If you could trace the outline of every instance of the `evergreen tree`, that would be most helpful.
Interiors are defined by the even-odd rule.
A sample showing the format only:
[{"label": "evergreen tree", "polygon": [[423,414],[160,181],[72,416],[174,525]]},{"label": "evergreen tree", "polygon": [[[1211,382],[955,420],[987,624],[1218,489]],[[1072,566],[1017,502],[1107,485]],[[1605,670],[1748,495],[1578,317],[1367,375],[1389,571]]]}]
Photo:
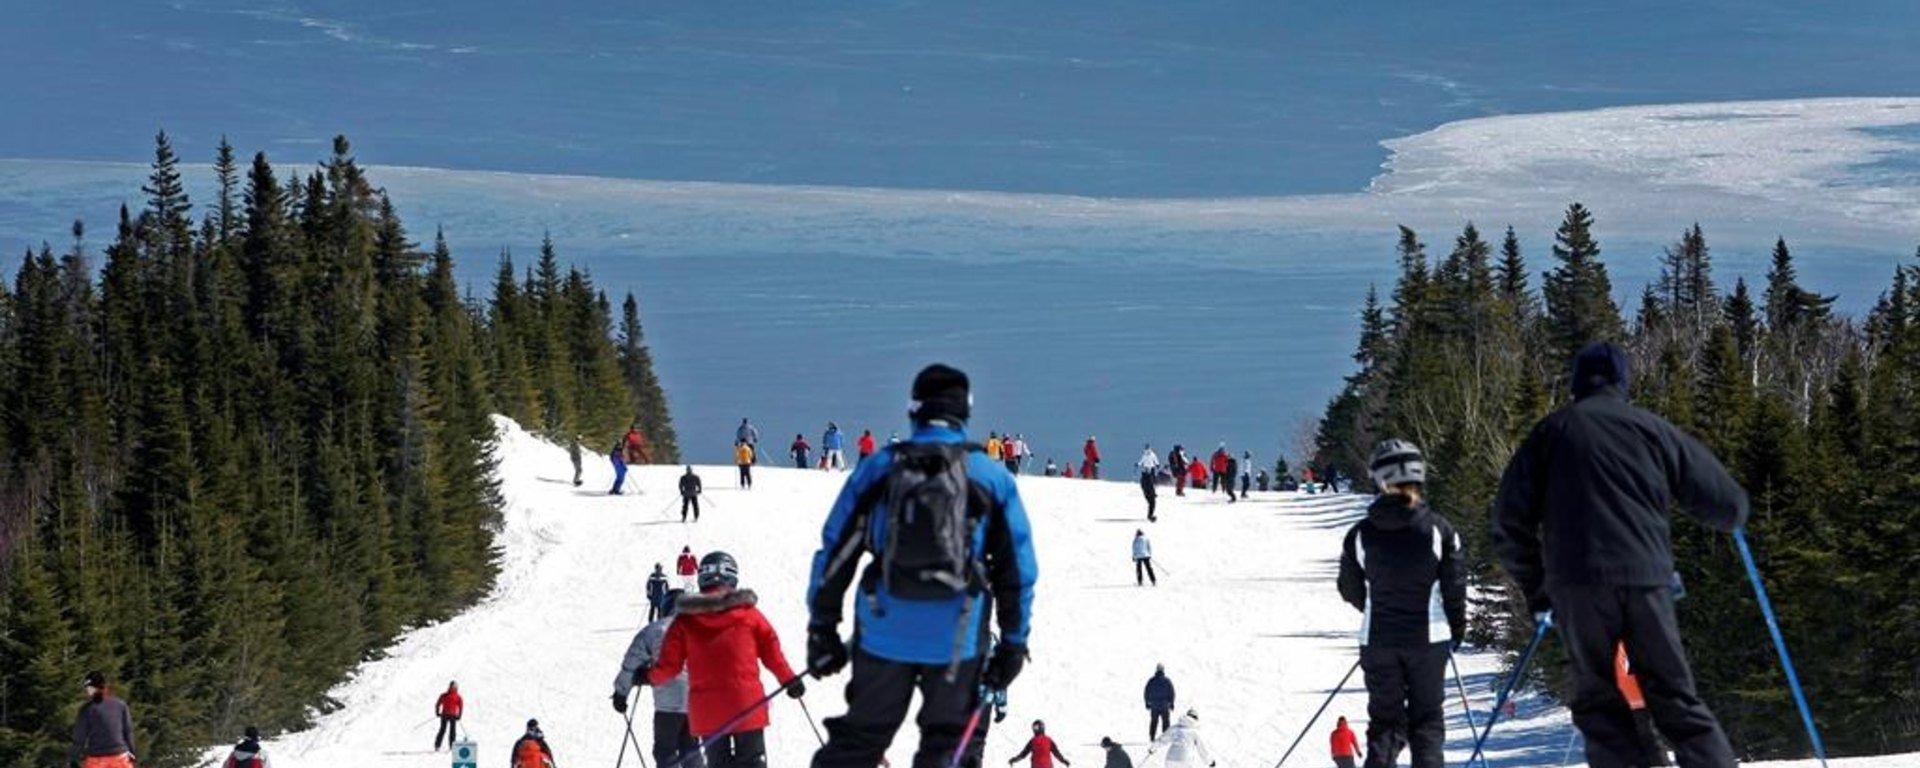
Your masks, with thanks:
[{"label": "evergreen tree", "polygon": [[1593,219],[1591,213],[1578,203],[1570,205],[1556,233],[1552,254],[1558,265],[1546,275],[1543,292],[1546,306],[1548,334],[1553,359],[1570,360],[1585,344],[1596,341],[1619,340],[1622,334],[1618,311],[1611,294],[1612,286],[1604,264],[1600,260],[1600,248],[1591,231]]}]

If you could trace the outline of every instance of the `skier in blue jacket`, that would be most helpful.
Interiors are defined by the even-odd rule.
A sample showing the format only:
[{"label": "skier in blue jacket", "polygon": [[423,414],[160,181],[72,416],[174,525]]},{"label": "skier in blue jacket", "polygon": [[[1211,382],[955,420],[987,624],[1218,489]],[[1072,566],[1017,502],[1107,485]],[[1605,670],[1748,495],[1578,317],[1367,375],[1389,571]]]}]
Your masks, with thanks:
[{"label": "skier in blue jacket", "polygon": [[[963,372],[938,363],[921,371],[912,384],[912,435],[906,442],[881,449],[875,459],[856,466],[831,510],[810,572],[808,662],[815,676],[831,675],[851,663],[847,714],[827,720],[828,742],[813,756],[813,768],[871,768],[879,763],[906,715],[915,689],[923,696],[917,722],[922,733],[914,767],[945,766],[986,693],[1005,690],[1025,664],[1037,565],[1028,518],[1012,475],[974,446],[962,453],[970,578],[964,588],[950,584],[948,594],[928,593],[925,581],[902,584],[901,568],[888,558],[889,545],[904,553],[913,544],[889,537],[887,505],[901,497],[895,464],[904,466],[939,446],[966,446],[965,425],[971,410],[969,383]],[[860,554],[875,554],[857,590],[853,649],[843,643],[838,629],[848,588],[853,585]],[[988,652],[986,615],[990,604],[997,620],[1000,642]],[[977,749],[963,762],[978,766]]]},{"label": "skier in blue jacket", "polygon": [[1163,665],[1156,665],[1156,670],[1145,686],[1144,694],[1145,704],[1150,713],[1149,740],[1154,740],[1159,732],[1170,727],[1170,714],[1175,705],[1175,689],[1170,679],[1166,676]]},{"label": "skier in blue jacket", "polygon": [[824,469],[835,470],[844,470],[846,466],[844,455],[844,436],[835,423],[829,422],[821,442]]}]

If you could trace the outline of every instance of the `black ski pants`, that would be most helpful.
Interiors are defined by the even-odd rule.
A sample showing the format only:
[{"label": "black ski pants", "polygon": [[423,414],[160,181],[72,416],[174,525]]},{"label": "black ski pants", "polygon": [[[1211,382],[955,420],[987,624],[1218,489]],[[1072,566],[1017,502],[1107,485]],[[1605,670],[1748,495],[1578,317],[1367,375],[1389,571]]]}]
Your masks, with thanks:
[{"label": "black ski pants", "polygon": [[652,753],[657,765],[662,766],[670,764],[680,756],[689,752],[694,753],[680,764],[681,768],[704,768],[705,758],[698,751],[698,740],[691,734],[688,715],[684,713],[660,711],[655,710],[653,721],[653,738]]},{"label": "black ski pants", "polygon": [[1142,585],[1150,580],[1157,587],[1157,579],[1150,558],[1139,558],[1134,560],[1137,585]]},{"label": "black ski pants", "polygon": [[1152,472],[1143,472],[1140,476],[1139,482],[1142,492],[1147,504],[1147,516],[1151,519],[1155,518],[1157,501],[1157,490]]},{"label": "black ski pants", "polygon": [[1150,709],[1149,742],[1155,741],[1159,733],[1163,732],[1170,728],[1170,709]]},{"label": "black ski pants", "polygon": [[748,731],[738,731],[717,737],[706,747],[705,755],[709,768],[764,768],[767,764],[764,729],[755,729]]},{"label": "black ski pants", "polygon": [[752,484],[751,464],[741,464],[737,466],[739,475],[738,482],[739,486],[743,488],[751,488]]},{"label": "black ski pants", "polygon": [[[975,708],[979,705],[976,682],[982,665],[978,659],[961,661],[952,682],[947,681],[948,664],[916,664],[886,660],[856,649],[851,660],[851,677],[845,691],[849,709],[845,715],[826,719],[827,742],[814,756],[811,768],[872,768],[878,764],[906,716],[914,691],[920,692],[922,701],[917,720],[921,738],[911,768],[946,768]],[[963,768],[978,768],[987,724],[983,717],[962,763]]]},{"label": "black ski pants", "polygon": [[1409,747],[1412,768],[1441,768],[1443,764],[1445,678],[1448,656],[1446,643],[1434,643],[1423,646],[1407,647],[1362,647],[1360,658],[1368,693],[1368,741],[1365,767],[1370,768],[1393,768],[1403,747]]},{"label": "black ski pants", "polygon": [[1593,768],[1646,765],[1631,710],[1615,684],[1614,657],[1616,645],[1623,642],[1656,727],[1674,748],[1676,761],[1683,768],[1730,768],[1736,764],[1729,741],[1712,713],[1698,694],[1678,631],[1671,590],[1665,585],[1655,587],[1573,586],[1556,588],[1552,593],[1555,621],[1568,651],[1573,690],[1570,706],[1574,722],[1587,741],[1587,759]]},{"label": "black ski pants", "polygon": [[440,724],[436,734],[434,745],[435,751],[440,748],[444,736],[446,741],[450,747],[458,737],[456,733],[458,718],[442,716],[440,720]]},{"label": "black ski pants", "polygon": [[687,521],[689,507],[691,507],[693,520],[697,522],[700,515],[699,500],[696,495],[683,495],[681,511],[682,523]]}]

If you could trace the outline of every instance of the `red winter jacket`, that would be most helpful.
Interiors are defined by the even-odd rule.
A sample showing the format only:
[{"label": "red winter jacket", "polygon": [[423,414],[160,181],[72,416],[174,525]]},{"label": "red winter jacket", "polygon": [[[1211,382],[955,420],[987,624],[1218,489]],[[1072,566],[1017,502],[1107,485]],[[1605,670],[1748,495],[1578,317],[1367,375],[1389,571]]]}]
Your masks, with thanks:
[{"label": "red winter jacket", "polygon": [[[714,735],[732,718],[752,707],[764,696],[759,669],[762,664],[783,684],[796,676],[784,656],[778,638],[769,622],[755,606],[758,598],[750,589],[685,596],[677,602],[675,619],[669,626],[658,658],[648,677],[654,686],[665,685],[685,669],[688,674],[688,712],[691,731],[700,738]],[[732,729],[735,733],[764,729],[769,723],[766,706],[759,706]]]},{"label": "red winter jacket", "polygon": [[1031,768],[1052,768],[1052,762],[1057,757],[1065,765],[1071,765],[1059,751],[1052,739],[1044,733],[1034,735],[1021,752],[1009,761],[1010,765],[1031,755]]},{"label": "red winter jacket", "polygon": [[1331,735],[1331,743],[1332,757],[1359,757],[1361,753],[1361,747],[1356,735],[1346,724],[1339,724]]},{"label": "red winter jacket", "polygon": [[1223,474],[1227,472],[1230,459],[1229,454],[1223,449],[1219,449],[1211,456],[1212,470],[1215,474]]},{"label": "red winter jacket", "polygon": [[859,439],[857,444],[859,456],[864,457],[874,454],[877,448],[875,439],[869,434],[864,434]]},{"label": "red winter jacket", "polygon": [[1204,465],[1196,458],[1195,458],[1188,467],[1188,475],[1191,481],[1197,487],[1206,482],[1207,475],[1207,471]]},{"label": "red winter jacket", "polygon": [[1097,463],[1101,460],[1099,451],[1094,440],[1090,438],[1085,444],[1083,448],[1083,454],[1085,459],[1090,462]]},{"label": "red winter jacket", "polygon": [[463,711],[463,700],[457,690],[448,690],[439,697],[436,703],[435,710],[437,716],[454,719],[459,719]]},{"label": "red winter jacket", "polygon": [[696,574],[698,570],[698,562],[694,556],[690,553],[682,553],[677,560],[676,569],[677,574],[681,576],[692,576]]}]

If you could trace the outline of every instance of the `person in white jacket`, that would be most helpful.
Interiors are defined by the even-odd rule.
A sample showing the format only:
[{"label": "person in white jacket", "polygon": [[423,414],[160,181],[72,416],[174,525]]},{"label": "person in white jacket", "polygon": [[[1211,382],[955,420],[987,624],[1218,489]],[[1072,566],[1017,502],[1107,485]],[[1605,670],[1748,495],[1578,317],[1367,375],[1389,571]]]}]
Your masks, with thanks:
[{"label": "person in white jacket", "polygon": [[1149,580],[1157,587],[1157,577],[1155,576],[1151,560],[1152,555],[1150,542],[1141,530],[1137,530],[1132,543],[1132,556],[1135,567],[1137,586],[1143,586]]},{"label": "person in white jacket", "polygon": [[[687,712],[688,686],[687,674],[683,672],[667,684],[652,688],[654,706],[652,754],[659,765],[667,765],[688,752],[693,753],[681,763],[683,768],[704,768],[707,762],[697,749],[698,741],[692,734]],[[633,640],[623,659],[621,669],[614,681],[613,706],[616,712],[626,713],[632,689],[643,683],[659,654],[667,630],[673,620],[676,605],[683,591],[676,589],[668,592],[662,608],[664,616],[644,626]],[[639,744],[635,741],[633,747],[639,750]]]},{"label": "person in white jacket", "polygon": [[1136,465],[1139,471],[1139,482],[1148,507],[1147,516],[1150,522],[1157,521],[1156,511],[1157,497],[1157,473],[1161,465],[1158,457],[1149,444],[1143,447],[1143,452]]},{"label": "person in white jacket", "polygon": [[1165,768],[1195,768],[1202,766],[1213,768],[1215,762],[1197,730],[1197,711],[1190,708],[1174,725],[1159,736],[1149,750],[1148,759],[1157,751],[1165,749]]},{"label": "person in white jacket", "polygon": [[1248,450],[1243,452],[1239,467],[1240,494],[1243,499],[1247,496],[1253,486],[1255,470],[1255,464],[1252,453]]}]

